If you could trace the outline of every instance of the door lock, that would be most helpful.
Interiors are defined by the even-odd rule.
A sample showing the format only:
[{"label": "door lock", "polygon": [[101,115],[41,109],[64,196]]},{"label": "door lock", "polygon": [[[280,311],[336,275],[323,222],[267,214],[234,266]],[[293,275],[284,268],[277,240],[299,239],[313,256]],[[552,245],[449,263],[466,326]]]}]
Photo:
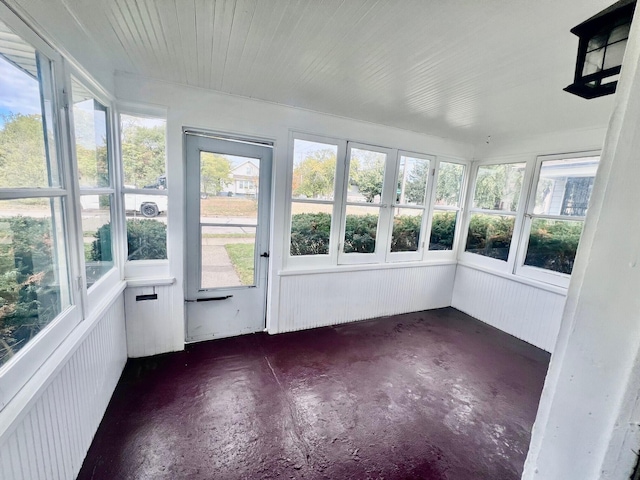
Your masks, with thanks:
[{"label": "door lock", "polygon": [[261,254],[260,257],[269,258],[269,253],[267,252],[265,252]]}]

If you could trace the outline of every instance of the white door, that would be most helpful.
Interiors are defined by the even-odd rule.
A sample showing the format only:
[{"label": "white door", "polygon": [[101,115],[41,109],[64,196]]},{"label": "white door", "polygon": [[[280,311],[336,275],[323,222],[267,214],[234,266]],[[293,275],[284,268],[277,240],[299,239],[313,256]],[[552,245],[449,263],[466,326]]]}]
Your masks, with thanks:
[{"label": "white door", "polygon": [[199,341],[262,331],[265,327],[269,232],[269,224],[272,147],[267,145],[225,139],[186,132],[186,212],[187,234],[185,249],[187,263],[186,310],[187,318],[186,341]]}]

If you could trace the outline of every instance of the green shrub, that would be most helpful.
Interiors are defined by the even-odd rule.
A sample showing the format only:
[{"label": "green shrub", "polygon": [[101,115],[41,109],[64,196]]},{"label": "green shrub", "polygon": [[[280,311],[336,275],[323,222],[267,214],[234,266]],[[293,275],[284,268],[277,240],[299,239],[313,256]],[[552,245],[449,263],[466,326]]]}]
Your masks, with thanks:
[{"label": "green shrub", "polygon": [[507,261],[514,225],[514,217],[493,215],[474,214],[471,218],[469,228],[466,246],[467,251]]},{"label": "green shrub", "polygon": [[429,250],[451,250],[453,247],[454,236],[457,216],[457,212],[434,212],[432,223]]},{"label": "green shrub", "polygon": [[331,215],[327,213],[303,213],[292,215],[291,241],[290,252],[291,256],[306,255],[328,254],[329,246],[329,237],[331,222]]},{"label": "green shrub", "polygon": [[378,215],[369,214],[363,215],[347,215],[346,220],[344,244],[344,253],[373,253],[375,250],[375,243],[377,231]]},{"label": "green shrub", "polygon": [[537,219],[532,222],[531,235],[529,241],[525,263],[527,265],[543,268],[563,273],[571,274],[582,229],[582,222],[571,222]]},{"label": "green shrub", "polygon": [[418,250],[422,217],[420,216],[415,216],[403,215],[394,218],[391,245],[391,252],[416,251]]},{"label": "green shrub", "polygon": [[[146,219],[127,219],[127,236],[128,260],[167,259],[166,234],[166,225],[162,222],[156,220]],[[111,225],[109,223],[100,227],[93,236],[97,239],[93,241],[91,249],[91,260],[108,262],[113,261],[111,249]],[[103,246],[108,247],[103,250]]]}]

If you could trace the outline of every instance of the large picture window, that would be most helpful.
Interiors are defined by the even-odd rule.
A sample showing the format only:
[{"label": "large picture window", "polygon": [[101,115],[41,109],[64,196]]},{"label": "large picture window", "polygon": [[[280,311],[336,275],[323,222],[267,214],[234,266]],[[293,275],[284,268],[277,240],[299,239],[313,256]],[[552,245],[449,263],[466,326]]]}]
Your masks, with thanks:
[{"label": "large picture window", "polygon": [[531,190],[524,222],[520,253],[516,273],[563,286],[567,285],[572,271],[575,257],[600,157],[593,155],[544,157],[538,158],[534,180],[534,186]]}]

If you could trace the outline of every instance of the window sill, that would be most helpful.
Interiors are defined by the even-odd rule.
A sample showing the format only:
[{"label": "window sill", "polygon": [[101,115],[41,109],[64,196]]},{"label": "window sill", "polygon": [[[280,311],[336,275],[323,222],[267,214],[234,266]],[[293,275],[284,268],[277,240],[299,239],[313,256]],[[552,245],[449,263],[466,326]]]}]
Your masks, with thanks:
[{"label": "window sill", "polygon": [[336,265],[323,267],[307,268],[302,268],[298,269],[292,268],[282,270],[277,273],[279,277],[291,276],[321,274],[332,273],[342,273],[358,271],[372,271],[393,269],[406,268],[414,268],[453,265],[458,264],[454,258],[449,260],[437,260],[413,262],[397,262],[391,263],[369,264]]},{"label": "window sill", "polygon": [[177,280],[173,277],[148,277],[144,278],[126,279],[128,289],[129,288],[145,287],[160,286],[166,286],[173,285]]},{"label": "window sill", "polygon": [[457,261],[458,265],[462,266],[486,273],[503,278],[553,293],[564,296],[567,296],[567,288],[562,287],[546,283],[511,273],[504,272],[465,261]]}]

